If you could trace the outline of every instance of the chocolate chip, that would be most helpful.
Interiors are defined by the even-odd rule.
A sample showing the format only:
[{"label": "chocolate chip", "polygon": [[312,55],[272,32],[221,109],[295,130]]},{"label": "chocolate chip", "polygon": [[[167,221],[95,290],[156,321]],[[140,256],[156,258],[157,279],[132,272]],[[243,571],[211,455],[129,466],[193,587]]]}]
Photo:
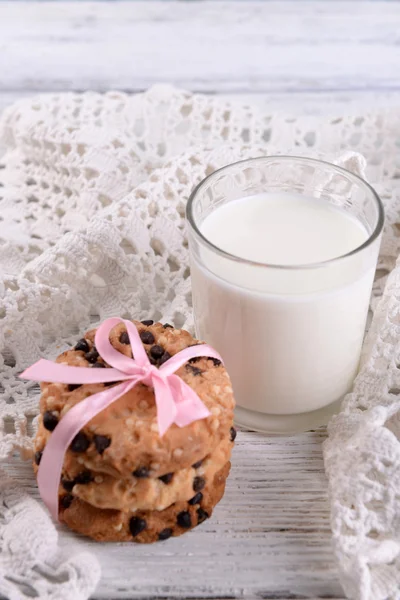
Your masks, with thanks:
[{"label": "chocolate chip", "polygon": [[197,476],[199,477],[195,477],[193,483],[193,489],[195,492],[199,492],[200,491],[204,488],[206,483],[204,478]]},{"label": "chocolate chip", "polygon": [[203,498],[203,494],[200,492],[199,491],[190,501],[189,499],[189,504],[192,505],[200,504]]},{"label": "chocolate chip", "polygon": [[47,430],[52,431],[55,429],[58,423],[58,418],[54,413],[50,411],[46,411],[43,415],[43,425]]},{"label": "chocolate chip", "polygon": [[61,507],[65,509],[69,508],[74,498],[75,497],[71,494],[67,494],[61,498]]},{"label": "chocolate chip", "polygon": [[169,328],[173,328],[173,325],[169,324],[170,323],[165,323],[163,326],[164,329]]},{"label": "chocolate chip", "polygon": [[104,363],[99,362],[95,362],[92,366],[92,368],[106,368]]},{"label": "chocolate chip", "polygon": [[97,360],[99,356],[99,354],[96,349],[92,349],[91,351],[85,354],[85,359],[90,363],[96,363]]},{"label": "chocolate chip", "polygon": [[120,343],[128,345],[129,343],[130,345],[130,340],[127,331],[123,331],[125,332],[122,332],[119,338]]},{"label": "chocolate chip", "polygon": [[146,529],[147,525],[145,520],[138,517],[132,517],[129,522],[129,528],[132,536],[134,537],[138,535]]},{"label": "chocolate chip", "polygon": [[150,363],[151,365],[156,366],[158,365],[158,361],[152,357],[151,356],[149,357]]},{"label": "chocolate chip", "polygon": [[104,386],[108,386],[106,387],[114,385],[117,383],[119,383],[115,381],[113,382],[104,382]]},{"label": "chocolate chip", "polygon": [[139,478],[148,478],[150,473],[149,469],[146,467],[140,467],[133,472],[133,476]]},{"label": "chocolate chip", "polygon": [[74,391],[74,390],[79,388],[83,384],[69,384],[68,386],[68,390],[70,391]]},{"label": "chocolate chip", "polygon": [[198,508],[197,511],[198,520],[198,524],[202,523],[203,522],[207,519],[209,518],[209,514],[201,508]]},{"label": "chocolate chip", "polygon": [[90,347],[86,339],[82,338],[77,343],[74,348],[77,351],[81,351],[85,352],[85,353],[90,351]]},{"label": "chocolate chip", "polygon": [[172,536],[173,530],[170,528],[166,528],[161,531],[158,536],[159,541],[167,540],[168,539]]},{"label": "chocolate chip", "polygon": [[154,344],[155,340],[154,335],[149,331],[145,331],[147,330],[140,332],[140,338],[144,345],[145,344]]},{"label": "chocolate chip", "polygon": [[212,357],[207,357],[207,360],[211,360],[216,367],[221,365],[222,363],[222,361],[216,358]]},{"label": "chocolate chip", "polygon": [[152,320],[145,320],[141,321],[142,324],[146,326],[150,326],[154,324],[154,321]]},{"label": "chocolate chip", "polygon": [[177,519],[177,524],[181,527],[186,529],[190,528],[192,524],[191,521],[191,516],[189,512],[187,511],[183,511],[178,514]]},{"label": "chocolate chip", "polygon": [[73,488],[75,483],[73,480],[61,479],[61,483],[63,487],[67,492],[71,492]]},{"label": "chocolate chip", "polygon": [[171,483],[174,474],[172,473],[168,473],[164,475],[159,477],[159,478],[164,484],[168,484]]},{"label": "chocolate chip", "polygon": [[111,439],[109,437],[102,435],[94,435],[93,439],[95,447],[98,453],[101,454],[109,447],[111,443]]},{"label": "chocolate chip", "polygon": [[164,349],[162,346],[158,345],[155,345],[151,347],[150,352],[151,357],[155,358],[153,359],[158,359],[162,357],[164,353]]},{"label": "chocolate chip", "polygon": [[90,444],[90,440],[88,438],[83,432],[79,432],[74,438],[71,443],[70,448],[73,452],[77,452],[78,453],[86,451]]},{"label": "chocolate chip", "polygon": [[83,473],[78,474],[74,481],[77,484],[87,484],[93,481],[93,478],[92,474],[88,471],[81,472]]},{"label": "chocolate chip", "polygon": [[188,364],[185,365],[186,370],[190,372],[195,376],[201,375],[203,372],[202,370],[188,363]]},{"label": "chocolate chip", "polygon": [[171,358],[171,356],[169,352],[167,351],[166,350],[160,359],[160,365],[164,364],[167,361]]},{"label": "chocolate chip", "polygon": [[42,457],[42,453],[41,451],[37,451],[36,453],[35,451],[34,460],[36,465],[39,465]]},{"label": "chocolate chip", "polygon": [[191,364],[193,364],[200,360],[201,360],[202,357],[194,357],[188,360],[190,361],[187,361]]},{"label": "chocolate chip", "polygon": [[203,459],[201,460],[200,460],[192,465],[192,468],[197,469],[202,465],[204,459]]},{"label": "chocolate chip", "polygon": [[233,426],[230,430],[230,441],[233,442],[235,441],[237,434],[237,432],[235,428]]}]

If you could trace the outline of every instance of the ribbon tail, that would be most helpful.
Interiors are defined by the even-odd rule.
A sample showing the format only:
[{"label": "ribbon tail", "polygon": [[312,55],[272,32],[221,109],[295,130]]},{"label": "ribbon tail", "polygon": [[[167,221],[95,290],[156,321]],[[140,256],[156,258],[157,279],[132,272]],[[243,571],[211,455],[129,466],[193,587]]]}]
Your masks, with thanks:
[{"label": "ribbon tail", "polygon": [[209,417],[211,413],[192,388],[188,385],[179,377],[175,375],[169,377],[170,384],[175,391],[177,414],[174,422],[180,427],[184,427],[197,420],[200,420]]},{"label": "ribbon tail", "polygon": [[22,379],[26,379],[39,382],[44,381],[50,381],[53,383],[68,383],[75,384],[98,383],[120,381],[133,378],[132,376],[117,369],[94,369],[87,367],[80,367],[67,365],[50,361],[41,359],[29,367],[18,376]]},{"label": "ribbon tail", "polygon": [[171,425],[175,422],[177,413],[177,407],[174,398],[174,394],[168,382],[160,377],[153,377],[153,383],[157,408],[157,418],[160,437],[162,437]]},{"label": "ribbon tail", "polygon": [[41,497],[54,519],[58,520],[58,492],[65,453],[76,434],[96,415],[118,399],[138,383],[141,378],[137,378],[91,396],[71,408],[62,418],[53,432],[43,451],[38,472],[37,481]]}]

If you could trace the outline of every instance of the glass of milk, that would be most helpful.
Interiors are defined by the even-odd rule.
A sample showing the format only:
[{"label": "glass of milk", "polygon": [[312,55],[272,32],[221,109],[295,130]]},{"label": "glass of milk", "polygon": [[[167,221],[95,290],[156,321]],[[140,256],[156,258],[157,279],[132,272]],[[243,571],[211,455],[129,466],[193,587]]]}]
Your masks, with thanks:
[{"label": "glass of milk", "polygon": [[337,166],[313,159],[285,156],[273,156],[247,160],[227,166],[211,174],[196,187],[188,202],[187,215],[196,335],[220,351],[231,377],[237,402],[236,421],[244,427],[271,433],[285,433],[310,429],[325,423],[338,408],[343,397],[350,390],[358,368],[384,219],[383,207],[374,189],[358,176]]}]

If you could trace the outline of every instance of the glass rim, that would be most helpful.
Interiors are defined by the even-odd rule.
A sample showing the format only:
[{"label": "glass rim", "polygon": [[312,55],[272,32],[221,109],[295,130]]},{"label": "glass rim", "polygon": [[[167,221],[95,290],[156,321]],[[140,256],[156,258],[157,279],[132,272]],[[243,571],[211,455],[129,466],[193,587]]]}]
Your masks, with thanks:
[{"label": "glass rim", "polygon": [[[375,190],[368,182],[358,175],[344,168],[324,160],[317,159],[299,156],[281,155],[272,155],[270,156],[261,156],[242,160],[234,162],[217,169],[207,176],[194,188],[189,197],[186,208],[186,219],[195,234],[211,249],[219,255],[239,263],[251,266],[292,271],[325,267],[340,262],[357,254],[371,245],[379,236],[383,230],[385,214],[383,205],[379,196]],[[272,161],[276,159],[286,161],[295,161],[310,163],[315,163],[326,166],[342,175],[349,177],[362,187],[366,188],[371,193],[376,205],[378,209],[378,216],[377,223],[374,229],[363,244],[344,254],[327,260],[318,262],[294,265],[283,265],[261,262],[243,258],[222,249],[210,241],[200,230],[195,221],[193,213],[193,207],[196,196],[203,186],[211,179],[222,172],[229,170],[232,166],[249,163],[263,161]]]}]

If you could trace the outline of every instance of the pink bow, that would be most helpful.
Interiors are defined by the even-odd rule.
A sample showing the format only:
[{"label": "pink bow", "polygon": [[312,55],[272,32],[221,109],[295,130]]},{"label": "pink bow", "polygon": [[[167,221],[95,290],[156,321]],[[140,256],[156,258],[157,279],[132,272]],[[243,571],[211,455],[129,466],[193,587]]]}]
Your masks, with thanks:
[{"label": "pink bow", "polygon": [[[122,381],[120,384],[91,396],[73,406],[60,420],[47,443],[42,455],[37,477],[40,495],[54,518],[58,519],[58,489],[66,450],[79,431],[96,415],[129,391],[139,382],[154,388],[159,432],[161,437],[173,423],[181,427],[209,416],[209,411],[191,387],[173,373],[192,358],[205,356],[222,360],[218,353],[208,345],[201,344],[184,349],[172,357],[158,368],[151,365],[135,325],[129,321],[118,318],[110,318],[99,327],[95,336],[95,344],[99,355],[113,368],[101,369],[70,366],[42,359],[24,371],[19,377],[35,381],[47,381],[74,384],[102,383]],[[112,328],[120,322],[125,324],[128,334],[134,358],[128,357],[116,350],[109,341],[109,334]]]}]

